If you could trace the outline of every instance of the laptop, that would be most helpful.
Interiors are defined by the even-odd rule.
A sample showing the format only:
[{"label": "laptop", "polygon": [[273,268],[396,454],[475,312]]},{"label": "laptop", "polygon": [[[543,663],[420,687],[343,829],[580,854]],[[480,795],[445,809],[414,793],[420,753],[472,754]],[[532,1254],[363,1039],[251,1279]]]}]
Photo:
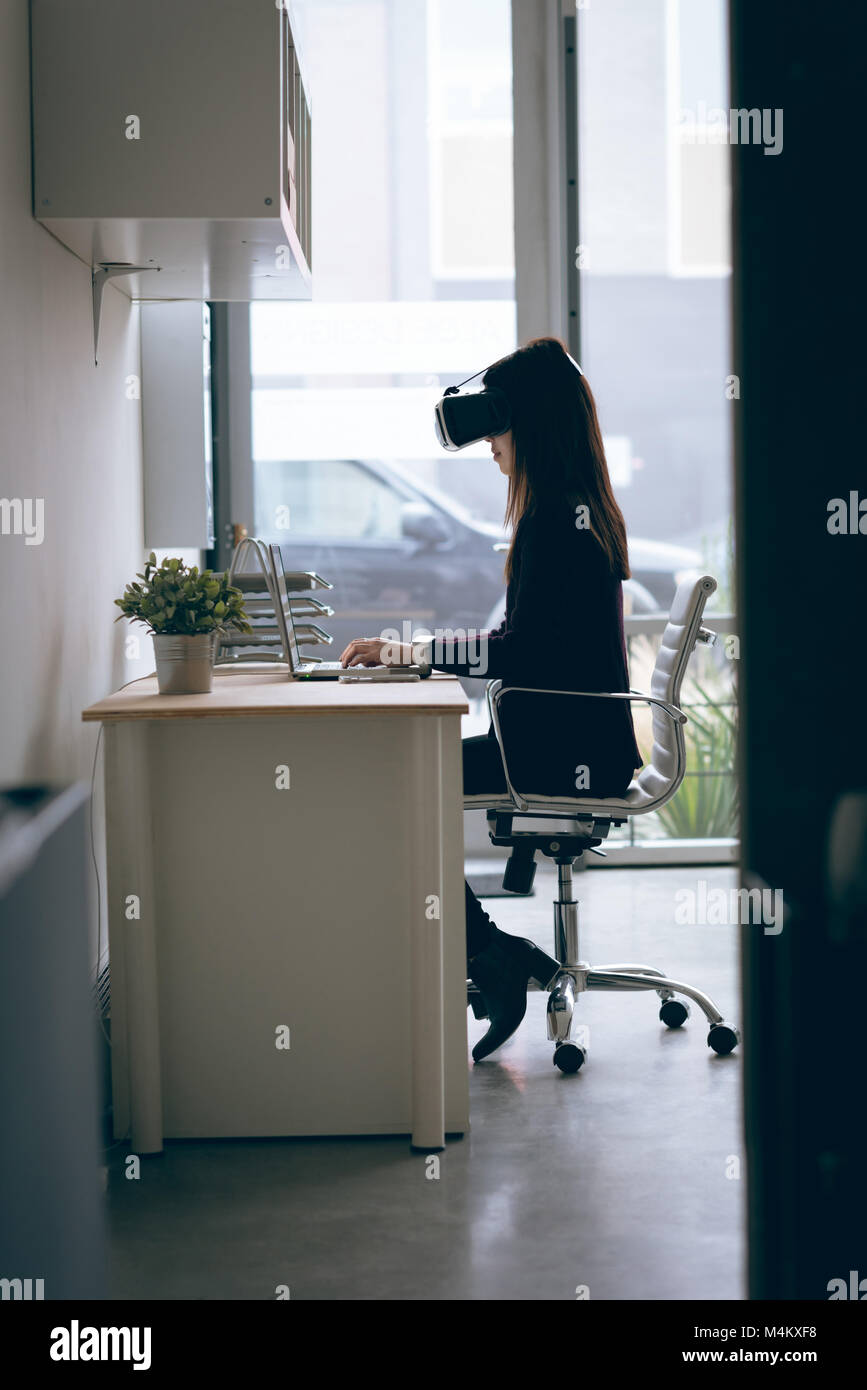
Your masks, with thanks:
[{"label": "laptop", "polygon": [[417,665],[398,666],[345,667],[338,661],[307,661],[300,653],[290,599],[288,593],[281,549],[277,543],[268,545],[272,563],[272,571],[276,582],[278,599],[276,616],[283,640],[291,675],[296,678],[309,680],[368,679],[379,681],[402,681],[422,679],[430,675],[430,668]]}]

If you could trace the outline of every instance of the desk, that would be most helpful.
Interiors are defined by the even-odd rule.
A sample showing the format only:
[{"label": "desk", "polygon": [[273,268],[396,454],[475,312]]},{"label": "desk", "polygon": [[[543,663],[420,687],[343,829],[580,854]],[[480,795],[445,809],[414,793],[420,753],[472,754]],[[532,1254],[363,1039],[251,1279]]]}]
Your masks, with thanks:
[{"label": "desk", "polygon": [[409,1133],[416,1148],[442,1148],[446,1132],[464,1133],[468,1126],[460,717],[468,708],[459,682],[445,676],[412,683],[304,682],[261,669],[217,670],[211,695],[159,696],[155,676],[140,680],[84,711],[83,718],[104,726],[115,1136],[130,1134],[132,1152],[158,1152],[167,1138]]}]

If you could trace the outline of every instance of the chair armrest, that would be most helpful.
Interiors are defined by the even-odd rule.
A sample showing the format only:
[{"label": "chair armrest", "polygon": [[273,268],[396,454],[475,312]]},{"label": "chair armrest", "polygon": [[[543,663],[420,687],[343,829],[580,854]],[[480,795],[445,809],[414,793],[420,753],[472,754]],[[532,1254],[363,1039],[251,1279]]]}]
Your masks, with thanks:
[{"label": "chair armrest", "polygon": [[674,722],[682,725],[688,723],[688,717],[681,709],[671,703],[643,692],[632,690],[628,692],[585,692],[509,686],[504,688],[500,679],[489,683],[486,692],[488,707],[499,749],[507,788],[517,810],[526,811],[530,804],[516,790],[509,775],[507,759],[498,710],[500,702],[510,693],[553,695],[582,698],[645,702],[658,707]]}]

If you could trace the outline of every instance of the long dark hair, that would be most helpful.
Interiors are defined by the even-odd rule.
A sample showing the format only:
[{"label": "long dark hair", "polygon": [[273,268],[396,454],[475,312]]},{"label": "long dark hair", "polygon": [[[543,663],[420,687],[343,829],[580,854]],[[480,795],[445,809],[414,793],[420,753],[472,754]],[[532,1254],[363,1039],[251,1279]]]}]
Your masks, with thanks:
[{"label": "long dark hair", "polygon": [[516,530],[522,517],[548,501],[587,506],[588,526],[605,552],[613,577],[623,580],[630,577],[625,521],[611,487],[594,398],[584,376],[576,370],[563,343],[554,337],[538,338],[492,365],[484,375],[484,386],[501,390],[509,401],[515,450],[515,466],[509,482],[505,521],[514,531],[506,563],[506,579],[511,577]]}]

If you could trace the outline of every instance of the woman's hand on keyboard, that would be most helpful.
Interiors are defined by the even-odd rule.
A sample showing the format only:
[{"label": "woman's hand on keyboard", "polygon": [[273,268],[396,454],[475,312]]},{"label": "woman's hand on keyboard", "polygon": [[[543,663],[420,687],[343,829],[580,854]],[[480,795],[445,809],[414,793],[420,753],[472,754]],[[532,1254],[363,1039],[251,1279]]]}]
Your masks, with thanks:
[{"label": "woman's hand on keyboard", "polygon": [[377,639],[354,639],[345,649],[340,658],[342,666],[376,666],[385,665],[404,666],[413,664],[414,659],[412,645]]}]

